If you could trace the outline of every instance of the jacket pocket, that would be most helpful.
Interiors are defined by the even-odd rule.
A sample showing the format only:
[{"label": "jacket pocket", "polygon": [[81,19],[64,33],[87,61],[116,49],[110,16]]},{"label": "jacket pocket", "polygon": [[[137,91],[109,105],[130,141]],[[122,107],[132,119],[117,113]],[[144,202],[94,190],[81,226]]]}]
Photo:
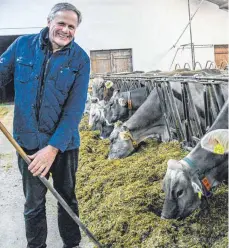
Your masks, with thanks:
[{"label": "jacket pocket", "polygon": [[18,57],[16,60],[16,80],[20,81],[22,83],[28,83],[31,78],[31,74],[33,69],[33,62],[27,59],[22,57]]},{"label": "jacket pocket", "polygon": [[64,92],[68,92],[71,87],[72,86],[75,79],[76,75],[78,72],[78,70],[73,68],[67,67],[63,68],[61,68],[61,69],[58,73],[58,74],[56,82],[56,88],[59,90]]}]

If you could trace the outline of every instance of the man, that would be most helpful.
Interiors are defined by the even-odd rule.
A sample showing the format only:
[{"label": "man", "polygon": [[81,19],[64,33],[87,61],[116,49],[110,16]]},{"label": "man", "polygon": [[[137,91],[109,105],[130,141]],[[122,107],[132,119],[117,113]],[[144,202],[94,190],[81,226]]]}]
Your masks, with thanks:
[{"label": "man", "polygon": [[[28,248],[41,248],[46,247],[47,227],[45,209],[45,197],[47,190],[37,176],[39,175],[48,177],[51,171],[55,188],[78,216],[78,207],[75,192],[75,175],[78,163],[78,153],[80,142],[78,128],[84,109],[87,96],[87,91],[89,79],[90,63],[88,56],[82,48],[73,41],[76,30],[81,21],[81,13],[72,5],[68,3],[59,3],[53,7],[48,17],[48,25],[38,34],[19,37],[0,58],[0,88],[14,79],[15,94],[14,137],[33,161],[28,167],[19,155],[18,164],[23,180],[23,189],[26,200],[24,208],[25,225]],[[60,235],[66,248],[78,247],[81,237],[78,225],[73,221],[62,207],[58,203],[58,222]]]}]

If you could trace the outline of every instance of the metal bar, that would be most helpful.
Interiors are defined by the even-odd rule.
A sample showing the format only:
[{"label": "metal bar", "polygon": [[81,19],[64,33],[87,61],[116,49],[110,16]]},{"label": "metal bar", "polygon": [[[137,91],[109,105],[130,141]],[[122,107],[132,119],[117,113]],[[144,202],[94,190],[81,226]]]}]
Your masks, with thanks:
[{"label": "metal bar", "polygon": [[172,89],[170,83],[170,82],[165,83],[167,84],[168,91],[170,96],[172,105],[175,115],[175,120],[176,118],[175,125],[175,126],[179,134],[180,138],[180,139],[184,140],[185,137],[183,129],[181,120],[179,112],[175,100]]},{"label": "metal bar", "polygon": [[180,140],[179,132],[177,132],[176,123],[176,118],[173,106],[172,107],[172,103],[170,95],[169,95],[167,86],[165,82],[163,82],[162,85],[163,93],[164,91],[166,105],[168,106],[168,113],[171,113],[171,125],[169,126],[174,126],[172,127],[176,128],[176,130],[179,140]]},{"label": "metal bar", "polygon": [[189,131],[190,139],[190,146],[192,141],[191,137],[193,136],[193,129],[191,124],[190,111],[190,101],[187,91],[187,87],[188,83],[186,81],[184,84],[185,93],[185,97],[187,100],[186,99],[187,107],[187,122]]},{"label": "metal bar", "polygon": [[194,116],[195,123],[198,134],[198,136],[199,138],[203,136],[203,134],[201,126],[201,122],[197,112],[195,104],[194,104],[190,89],[188,84],[187,83],[186,88],[187,94],[189,99],[190,107],[190,109],[192,109]]},{"label": "metal bar", "polygon": [[204,106],[205,120],[205,132],[206,132],[208,124],[208,117],[207,114],[208,116],[207,107],[207,94],[206,96],[207,93],[206,92],[207,88],[206,90],[206,85],[204,85],[203,92]]},{"label": "metal bar", "polygon": [[212,110],[212,106],[210,90],[211,85],[207,84],[207,99],[208,105],[207,103],[208,109],[208,111],[209,115],[208,113],[209,121],[209,129],[213,123],[213,117]]},{"label": "metal bar", "polygon": [[168,116],[167,115],[165,102],[163,98],[162,94],[158,88],[159,87],[161,87],[161,84],[156,84],[155,86],[158,94],[161,105],[161,108],[163,113],[163,117],[165,121],[166,126],[169,136],[170,141],[172,138],[171,132],[169,126]]},{"label": "metal bar", "polygon": [[192,66],[192,69],[195,70],[195,53],[193,44],[192,35],[191,19],[190,6],[190,0],[188,0],[188,7],[189,21],[190,33],[191,49]]},{"label": "metal bar", "polygon": [[192,138],[197,144],[200,140],[200,138],[193,136],[192,135]]},{"label": "metal bar", "polygon": [[225,102],[224,96],[223,95],[222,90],[220,85],[215,85],[217,84],[213,85],[213,89],[215,93],[218,105],[220,109],[221,110]]},{"label": "metal bar", "polygon": [[186,83],[184,82],[181,83],[182,92],[182,96],[183,108],[185,121],[184,122],[185,128],[186,140],[189,145],[191,142],[191,138],[188,122],[188,100],[184,84]]},{"label": "metal bar", "polygon": [[[97,240],[89,230],[80,220],[78,217],[68,205],[66,202],[60,195],[53,187],[45,177],[42,177],[38,176],[38,177],[45,186],[50,190],[53,195],[70,216],[79,226],[85,233],[94,243],[97,247],[102,248],[103,246]],[[16,150],[28,165],[32,162],[31,161],[28,157],[26,153],[24,151],[14,139],[11,135],[7,130],[4,125],[0,122],[0,129]]]},{"label": "metal bar", "polygon": [[205,0],[202,0],[198,7],[190,19],[189,23],[185,26],[185,28],[181,34],[176,42],[171,48],[171,49],[176,46],[180,39],[183,35],[185,31],[189,25],[196,14],[198,10],[199,10],[201,6],[204,1]]},{"label": "metal bar", "polygon": [[209,85],[209,90],[211,103],[211,107],[212,115],[214,119],[213,122],[216,119],[220,111],[217,101],[216,95],[214,89],[213,90],[213,85]]},{"label": "metal bar", "polygon": [[177,48],[177,49],[174,56],[171,64],[169,68],[170,71],[175,60],[177,54],[180,49],[181,48]]},{"label": "metal bar", "polygon": [[209,109],[210,105],[209,107],[208,95],[208,91],[207,93],[208,89],[206,84],[205,83],[203,91],[204,103],[205,120],[205,132],[209,129],[210,125]]},{"label": "metal bar", "polygon": [[177,81],[181,80],[186,81],[190,81],[198,83],[202,83],[206,82],[211,81],[210,83],[214,84],[218,84],[222,82],[228,82],[228,76],[224,75],[220,77],[212,76],[213,77],[197,76],[168,76],[164,75],[150,76],[143,76],[145,75],[137,76],[127,76],[129,77],[123,76],[117,76],[111,75],[113,76],[106,76],[102,77],[106,80],[110,80],[112,79],[116,80],[133,79],[133,78],[138,79],[143,79],[147,80],[156,79],[164,81]]},{"label": "metal bar", "polygon": [[[195,45],[193,44],[195,48],[210,48],[214,47],[214,44],[199,44]],[[184,49],[190,49],[189,45],[190,47],[190,44],[184,44],[179,46],[181,47],[179,48]]]},{"label": "metal bar", "polygon": [[201,70],[202,70],[202,64],[201,66],[200,62],[196,61],[195,64],[194,70],[195,69],[196,70],[197,63],[199,65]]}]

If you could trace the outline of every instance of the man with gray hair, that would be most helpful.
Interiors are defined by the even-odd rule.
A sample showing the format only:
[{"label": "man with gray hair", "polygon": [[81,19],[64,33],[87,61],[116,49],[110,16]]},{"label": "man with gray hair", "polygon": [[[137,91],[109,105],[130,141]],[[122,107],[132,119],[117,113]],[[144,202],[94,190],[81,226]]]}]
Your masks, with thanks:
[{"label": "man with gray hair", "polygon": [[[80,141],[78,127],[84,111],[88,87],[90,68],[90,61],[88,55],[78,44],[73,41],[76,30],[82,19],[81,14],[71,3],[59,3],[53,7],[48,17],[47,26],[38,34],[21,36],[14,42],[0,58],[0,88],[13,80],[15,89],[14,138],[29,156],[32,161],[29,166],[18,156],[19,169],[22,175],[24,193],[26,200],[24,208],[24,213],[27,243],[27,248],[46,248],[47,228],[45,206],[45,197],[47,190],[37,176],[47,177],[52,173],[54,187],[78,216],[78,206],[75,194],[76,173],[78,165],[78,157]],[[63,248],[79,247],[81,237],[79,227],[58,203],[58,222],[60,235],[63,241]]]}]

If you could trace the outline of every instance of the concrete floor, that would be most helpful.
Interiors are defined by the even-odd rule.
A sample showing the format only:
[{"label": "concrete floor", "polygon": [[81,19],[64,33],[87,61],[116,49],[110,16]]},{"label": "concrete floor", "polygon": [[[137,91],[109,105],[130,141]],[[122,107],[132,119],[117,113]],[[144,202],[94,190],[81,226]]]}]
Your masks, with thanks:
[{"label": "concrete floor", "polygon": [[[26,244],[23,215],[24,199],[22,188],[22,182],[20,173],[17,166],[15,150],[8,140],[4,136],[0,130],[0,211],[1,215],[0,228],[0,248],[25,248]],[[57,221],[57,203],[55,198],[48,191],[47,198],[47,205],[46,203],[47,211],[48,232],[47,245],[48,248],[61,248],[62,244],[61,239],[59,235]],[[0,121],[6,126],[8,130],[12,133],[13,105],[9,106],[10,111],[8,115],[3,118],[0,117]],[[92,248],[94,247],[93,243],[89,241],[87,237],[83,237],[81,244],[82,248]]]}]

